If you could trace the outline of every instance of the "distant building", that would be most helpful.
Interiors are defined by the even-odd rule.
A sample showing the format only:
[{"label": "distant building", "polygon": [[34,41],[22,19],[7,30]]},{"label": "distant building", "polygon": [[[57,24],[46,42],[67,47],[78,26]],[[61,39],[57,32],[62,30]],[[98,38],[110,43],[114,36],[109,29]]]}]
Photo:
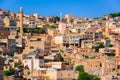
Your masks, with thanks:
[{"label": "distant building", "polygon": [[4,23],[2,17],[0,17],[0,28],[3,28],[4,27]]},{"label": "distant building", "polygon": [[61,48],[63,45],[63,36],[56,36],[54,39],[55,44],[60,46]]},{"label": "distant building", "polygon": [[68,35],[64,35],[63,38],[63,46],[69,47],[67,46],[73,45],[71,46],[81,47],[81,42],[83,38],[83,35],[77,34],[72,34]]},{"label": "distant building", "polygon": [[31,18],[30,20],[29,18],[29,28],[36,28],[35,21],[35,20]]},{"label": "distant building", "polygon": [[67,25],[66,23],[60,22],[58,26],[58,30],[59,30],[61,34],[65,34]]},{"label": "distant building", "polygon": [[47,70],[46,75],[47,77],[48,75],[49,79],[54,80],[76,80],[78,76],[78,73],[73,70],[56,70],[52,69],[54,70]]},{"label": "distant building", "polygon": [[4,16],[6,17],[2,20],[4,20],[5,27],[7,27],[7,29],[10,25],[10,20],[8,16]]},{"label": "distant building", "polygon": [[3,70],[4,68],[3,69],[4,63],[4,57],[3,59],[0,55],[0,80],[4,80]]},{"label": "distant building", "polygon": [[56,36],[60,35],[60,31],[55,29],[48,29],[48,34],[53,37]]},{"label": "distant building", "polygon": [[72,21],[72,15],[71,14],[67,14],[66,17],[66,19],[67,23],[71,23]]},{"label": "distant building", "polygon": [[18,37],[17,32],[18,28],[14,26],[10,26],[9,31],[10,29],[10,35],[8,37],[8,48],[9,48],[11,52],[15,52],[20,53],[22,52],[25,46],[24,47],[25,43],[24,45],[24,41],[19,35]]},{"label": "distant building", "polygon": [[8,29],[3,28],[1,29],[0,30],[0,47],[1,49],[8,48],[8,37],[10,33]]},{"label": "distant building", "polygon": [[33,71],[34,70],[40,70],[40,68],[44,68],[44,54],[43,50],[39,49],[33,52],[31,52],[25,55],[23,55],[23,61],[24,67],[27,66],[28,66],[29,70]]},{"label": "distant building", "polygon": [[39,19],[39,14],[35,13],[37,14],[34,14],[35,20],[36,21],[40,20]]}]

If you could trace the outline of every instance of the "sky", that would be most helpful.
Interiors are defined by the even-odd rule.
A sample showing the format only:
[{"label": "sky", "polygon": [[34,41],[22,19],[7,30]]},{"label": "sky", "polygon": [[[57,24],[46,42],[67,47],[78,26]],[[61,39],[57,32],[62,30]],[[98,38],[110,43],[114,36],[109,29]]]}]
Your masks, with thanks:
[{"label": "sky", "polygon": [[26,14],[30,14],[39,13],[39,15],[44,16],[60,16],[60,12],[62,12],[63,16],[63,17],[67,14],[71,14],[78,17],[86,17],[90,18],[101,17],[107,14],[113,13],[116,12],[120,12],[120,0],[0,0],[0,8],[3,9],[18,13],[19,12],[19,8],[22,7],[23,7],[24,13]]}]

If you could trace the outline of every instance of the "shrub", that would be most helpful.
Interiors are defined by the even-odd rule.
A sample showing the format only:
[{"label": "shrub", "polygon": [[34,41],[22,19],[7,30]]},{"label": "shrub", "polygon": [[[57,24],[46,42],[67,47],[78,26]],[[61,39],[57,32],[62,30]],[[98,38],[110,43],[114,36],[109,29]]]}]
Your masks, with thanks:
[{"label": "shrub", "polygon": [[4,73],[5,76],[9,76],[14,75],[15,71],[15,69],[11,68],[13,69],[5,70]]},{"label": "shrub", "polygon": [[84,72],[84,66],[82,65],[80,65],[76,67],[75,70],[80,72]]},{"label": "shrub", "polygon": [[109,44],[108,47],[113,47],[113,44]]},{"label": "shrub", "polygon": [[100,80],[100,78],[94,75],[89,74],[86,72],[80,72],[78,78],[78,80]]},{"label": "shrub", "polygon": [[104,48],[106,47],[102,44],[100,44],[96,46],[91,47],[93,48],[91,49],[95,49],[96,53],[97,51],[98,53],[100,48]]}]

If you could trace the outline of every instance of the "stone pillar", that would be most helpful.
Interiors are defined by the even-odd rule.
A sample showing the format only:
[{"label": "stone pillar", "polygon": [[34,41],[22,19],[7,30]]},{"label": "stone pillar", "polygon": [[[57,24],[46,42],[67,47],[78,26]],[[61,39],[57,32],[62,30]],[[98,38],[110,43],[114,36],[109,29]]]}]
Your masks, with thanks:
[{"label": "stone pillar", "polygon": [[20,22],[20,34],[22,37],[23,33],[23,10],[21,6],[20,8],[20,12],[19,16]]}]

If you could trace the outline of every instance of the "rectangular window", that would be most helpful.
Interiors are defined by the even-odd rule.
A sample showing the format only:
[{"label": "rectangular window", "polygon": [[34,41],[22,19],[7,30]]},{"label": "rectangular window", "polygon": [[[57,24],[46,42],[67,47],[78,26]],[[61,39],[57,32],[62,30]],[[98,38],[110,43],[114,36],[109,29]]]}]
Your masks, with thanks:
[{"label": "rectangular window", "polygon": [[72,74],[68,74],[68,77],[72,76],[70,75]]},{"label": "rectangular window", "polygon": [[30,46],[30,49],[34,49],[34,47],[32,46]]}]

